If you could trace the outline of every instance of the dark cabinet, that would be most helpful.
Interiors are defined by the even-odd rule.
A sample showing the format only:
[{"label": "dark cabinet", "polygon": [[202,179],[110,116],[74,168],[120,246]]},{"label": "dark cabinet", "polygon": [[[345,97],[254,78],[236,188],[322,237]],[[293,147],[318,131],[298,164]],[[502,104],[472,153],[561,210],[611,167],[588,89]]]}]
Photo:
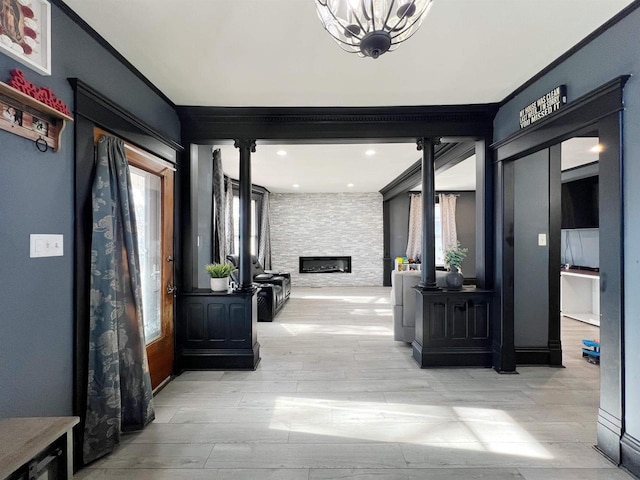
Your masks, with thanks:
[{"label": "dark cabinet", "polygon": [[255,369],[259,361],[259,344],[257,340],[257,307],[256,292],[215,293],[208,291],[181,294],[178,299],[178,311],[176,325],[176,368],[177,372],[190,369]]},{"label": "dark cabinet", "polygon": [[493,292],[472,287],[466,287],[459,291],[442,290],[436,291],[423,291],[416,289],[418,300],[416,304],[416,318],[415,339],[413,343],[413,357],[421,367],[438,366],[491,366],[492,362],[491,341],[490,337],[493,299]]}]

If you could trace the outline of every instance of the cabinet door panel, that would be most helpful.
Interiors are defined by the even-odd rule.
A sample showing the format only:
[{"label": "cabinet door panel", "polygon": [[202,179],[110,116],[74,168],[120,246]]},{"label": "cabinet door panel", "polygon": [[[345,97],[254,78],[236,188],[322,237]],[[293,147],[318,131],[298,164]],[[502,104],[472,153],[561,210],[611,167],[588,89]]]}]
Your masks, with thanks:
[{"label": "cabinet door panel", "polygon": [[430,336],[433,339],[444,339],[447,335],[447,304],[443,302],[432,303],[429,314]]},{"label": "cabinet door panel", "polygon": [[228,322],[229,326],[229,340],[236,346],[240,347],[244,344],[248,343],[249,330],[250,326],[245,318],[246,314],[246,307],[242,304],[231,304],[229,307],[229,311],[230,321]]},{"label": "cabinet door panel", "polygon": [[203,305],[199,304],[189,304],[187,308],[187,319],[186,324],[187,334],[187,341],[196,342],[204,341],[205,337],[205,318]]},{"label": "cabinet door panel", "polygon": [[468,310],[466,302],[451,302],[451,311],[452,315],[451,322],[451,339],[466,339],[468,336]]},{"label": "cabinet door panel", "polygon": [[475,339],[487,339],[489,336],[489,320],[490,316],[489,305],[486,303],[478,303],[473,305],[473,311],[472,322],[473,320],[472,337]]},{"label": "cabinet door panel", "polygon": [[224,342],[226,338],[225,323],[226,325],[226,305],[222,304],[209,304],[207,307],[207,338],[209,341],[220,342]]}]

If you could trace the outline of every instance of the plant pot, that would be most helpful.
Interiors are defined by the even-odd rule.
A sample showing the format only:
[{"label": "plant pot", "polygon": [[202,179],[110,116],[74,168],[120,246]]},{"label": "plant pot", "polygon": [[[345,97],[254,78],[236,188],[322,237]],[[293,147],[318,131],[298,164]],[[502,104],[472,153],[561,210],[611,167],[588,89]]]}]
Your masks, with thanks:
[{"label": "plant pot", "polygon": [[464,276],[458,267],[452,267],[450,271],[446,274],[446,280],[447,288],[451,290],[461,290],[463,285],[464,280]]},{"label": "plant pot", "polygon": [[210,281],[211,286],[211,290],[215,292],[224,292],[228,291],[229,285],[229,277],[223,277],[221,278],[211,278],[211,283]]}]

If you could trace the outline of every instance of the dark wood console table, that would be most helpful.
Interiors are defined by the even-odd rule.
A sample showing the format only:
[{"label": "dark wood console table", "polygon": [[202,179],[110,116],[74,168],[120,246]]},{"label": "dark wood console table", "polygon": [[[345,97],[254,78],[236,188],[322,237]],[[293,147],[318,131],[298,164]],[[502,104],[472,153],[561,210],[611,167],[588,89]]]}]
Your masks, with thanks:
[{"label": "dark wood console table", "polygon": [[215,293],[209,290],[201,290],[193,292],[180,294],[178,298],[176,329],[176,371],[181,372],[185,370],[255,370],[260,360],[259,352],[260,346],[257,340],[257,290],[249,292]]},{"label": "dark wood console table", "polygon": [[413,343],[413,358],[421,368],[447,366],[477,366],[492,367],[491,326],[494,292],[489,290],[483,290],[470,286],[464,286],[462,290],[456,291],[446,289],[431,291],[424,291],[415,286],[417,298],[416,309],[415,339]]}]

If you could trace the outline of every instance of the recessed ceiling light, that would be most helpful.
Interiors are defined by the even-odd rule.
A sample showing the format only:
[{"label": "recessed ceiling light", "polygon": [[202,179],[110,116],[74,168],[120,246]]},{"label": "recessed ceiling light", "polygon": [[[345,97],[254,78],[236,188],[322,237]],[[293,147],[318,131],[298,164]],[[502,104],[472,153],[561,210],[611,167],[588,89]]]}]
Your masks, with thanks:
[{"label": "recessed ceiling light", "polygon": [[347,187],[354,187],[354,184],[353,183],[349,183],[348,185],[347,183]]},{"label": "recessed ceiling light", "polygon": [[371,156],[376,154],[375,150],[371,149],[370,149],[365,152],[365,153],[367,156]]},{"label": "recessed ceiling light", "polygon": [[277,153],[278,156],[286,156],[287,154],[288,153],[284,150],[278,150]]},{"label": "recessed ceiling light", "polygon": [[594,153],[599,153],[603,151],[603,146],[600,144],[598,144],[596,145],[589,150]]},{"label": "recessed ceiling light", "polygon": [[299,188],[299,184],[293,184],[293,186],[292,184],[293,188]]}]

